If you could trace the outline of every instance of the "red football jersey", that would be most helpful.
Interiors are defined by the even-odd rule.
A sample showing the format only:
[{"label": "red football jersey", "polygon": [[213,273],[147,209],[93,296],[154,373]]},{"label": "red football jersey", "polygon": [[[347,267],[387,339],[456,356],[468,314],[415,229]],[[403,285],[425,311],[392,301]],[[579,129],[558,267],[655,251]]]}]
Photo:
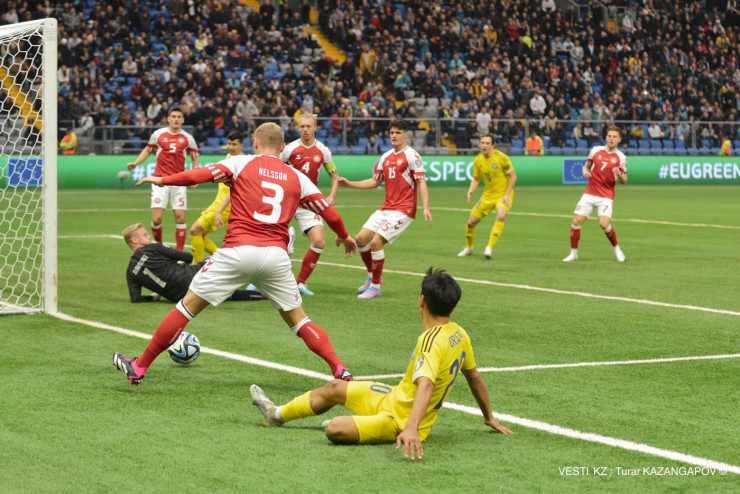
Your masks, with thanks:
[{"label": "red football jersey", "polygon": [[615,189],[616,177],[614,173],[614,168],[620,168],[626,172],[626,157],[621,151],[607,152],[605,146],[595,146],[591,151],[588,158],[587,163],[591,164],[591,175],[585,193],[596,196],[613,199],[615,195]]},{"label": "red football jersey", "polygon": [[303,207],[317,214],[321,214],[329,206],[328,202],[315,185],[303,174],[288,166],[275,156],[267,155],[241,155],[226,159],[216,164],[207,166],[213,176],[213,181],[228,183],[231,188],[231,211],[223,247],[231,247],[243,245],[266,246],[278,246],[286,249],[289,240],[288,225],[299,206]]},{"label": "red football jersey", "polygon": [[148,142],[147,147],[150,153],[156,153],[156,165],[154,176],[162,177],[169,176],[184,171],[185,167],[185,159],[188,154],[192,157],[196,157],[199,153],[195,139],[190,134],[182,130],[177,133],[173,133],[169,132],[168,128],[162,128],[155,131],[151,136]]},{"label": "red football jersey", "polygon": [[316,185],[318,185],[318,179],[322,166],[332,161],[332,157],[331,152],[324,144],[317,140],[310,146],[304,146],[299,138],[288,144],[280,155],[281,160],[304,173]]},{"label": "red football jersey", "polygon": [[416,151],[408,146],[401,151],[397,153],[392,149],[383,154],[375,166],[374,173],[375,179],[385,183],[386,191],[385,201],[380,209],[402,212],[411,218],[415,217],[417,205],[417,196],[416,179],[424,179],[425,172],[422,159]]}]

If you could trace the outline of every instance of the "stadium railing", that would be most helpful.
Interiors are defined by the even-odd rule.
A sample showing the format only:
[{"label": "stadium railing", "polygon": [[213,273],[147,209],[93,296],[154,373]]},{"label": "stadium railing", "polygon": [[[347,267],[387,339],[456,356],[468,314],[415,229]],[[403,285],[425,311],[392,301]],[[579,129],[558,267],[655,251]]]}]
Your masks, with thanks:
[{"label": "stadium railing", "polygon": [[[622,129],[622,148],[631,155],[679,155],[718,154],[722,140],[729,137],[734,142],[740,139],[738,122],[729,121],[706,121],[698,122],[658,121],[664,135],[651,140],[646,130],[653,121],[622,121],[590,120],[598,137],[575,136],[574,129],[578,123],[588,124],[580,120],[539,120],[517,118],[492,120],[487,131],[497,137],[496,147],[508,154],[525,155],[526,141],[533,129],[543,140],[545,154],[587,154],[592,146],[602,143],[608,126],[614,124]],[[474,118],[406,118],[410,127],[408,144],[419,152],[429,154],[466,154],[477,153],[481,129]],[[366,154],[369,138],[375,135],[381,154],[391,146],[388,134],[390,120],[385,118],[343,117],[325,118],[318,118],[317,138],[329,147],[334,154]],[[80,136],[80,149],[93,154],[137,154],[145,145],[150,135],[157,127],[110,125],[97,126]],[[224,154],[228,129],[207,129],[199,144],[201,154]],[[257,116],[246,125],[246,135],[250,135],[254,128],[264,122],[272,121],[279,124],[286,133],[286,143],[299,137],[295,124],[291,130],[284,120]],[[642,135],[636,136],[631,133],[633,129],[641,129]],[[193,133],[193,126],[184,126],[185,131]],[[247,141],[246,151],[251,151],[251,141]],[[688,124],[688,130],[679,130],[683,124]]]}]

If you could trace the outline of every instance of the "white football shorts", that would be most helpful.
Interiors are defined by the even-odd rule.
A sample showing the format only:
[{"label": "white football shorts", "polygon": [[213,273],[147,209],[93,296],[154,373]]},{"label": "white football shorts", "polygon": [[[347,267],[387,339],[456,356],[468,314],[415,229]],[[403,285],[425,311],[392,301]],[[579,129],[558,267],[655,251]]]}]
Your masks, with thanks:
[{"label": "white football shorts", "polygon": [[574,211],[574,214],[581,215],[589,217],[594,209],[596,209],[599,216],[604,216],[612,218],[613,208],[613,199],[595,196],[590,194],[583,194]]},{"label": "white football shorts", "polygon": [[152,184],[151,204],[150,208],[159,208],[166,209],[168,203],[172,205],[172,209],[177,210],[187,210],[187,187],[183,186],[164,186],[160,187]]},{"label": "white football shorts", "polygon": [[267,296],[275,308],[290,311],[302,305],[302,301],[287,252],[282,247],[268,246],[246,246],[219,248],[198,272],[191,283],[190,288],[195,294],[215,306],[227,299],[236,290],[249,283],[255,284],[261,292]]},{"label": "white football shorts", "polygon": [[392,211],[377,210],[370,217],[362,227],[368,229],[380,235],[387,240],[389,244],[393,243],[413,221],[414,219],[401,212],[397,211]]},{"label": "white football shorts", "polygon": [[296,211],[295,218],[298,224],[298,230],[304,234],[304,236],[307,231],[316,226],[323,226],[323,222],[320,215],[317,214],[303,208],[298,208]]}]

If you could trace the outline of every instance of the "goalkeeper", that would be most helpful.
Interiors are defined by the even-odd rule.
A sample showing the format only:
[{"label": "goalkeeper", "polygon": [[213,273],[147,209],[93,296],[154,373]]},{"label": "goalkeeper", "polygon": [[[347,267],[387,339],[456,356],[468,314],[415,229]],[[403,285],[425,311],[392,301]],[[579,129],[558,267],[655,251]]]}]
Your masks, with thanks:
[{"label": "goalkeeper", "polygon": [[[221,222],[217,224],[215,220],[219,207],[223,202],[230,190],[228,186],[219,182],[217,195],[211,205],[202,212],[200,216],[191,226],[190,231],[192,247],[193,259],[195,263],[200,263],[204,258],[204,251],[212,255],[216,251],[217,247],[206,235],[215,231],[227,223],[230,212],[230,205],[226,206],[220,216]],[[227,158],[243,154],[243,137],[241,133],[235,131],[228,133],[227,140]]]},{"label": "goalkeeper", "polygon": [[[205,261],[194,265],[190,265],[193,259],[192,254],[168,247],[158,242],[153,242],[147,230],[140,222],[129,226],[123,232],[124,240],[133,251],[126,274],[131,303],[152,302],[164,297],[176,303],[184,297],[194,276],[204,265]],[[258,291],[246,290],[236,290],[228,300],[241,301],[249,301],[264,300],[268,298]],[[152,291],[152,295],[141,295],[142,286]]]}]

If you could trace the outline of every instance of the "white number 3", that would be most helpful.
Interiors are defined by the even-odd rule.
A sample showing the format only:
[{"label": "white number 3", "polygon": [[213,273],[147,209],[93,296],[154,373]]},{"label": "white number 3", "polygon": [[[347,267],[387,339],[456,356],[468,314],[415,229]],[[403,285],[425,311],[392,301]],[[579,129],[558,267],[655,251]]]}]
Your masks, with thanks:
[{"label": "white number 3", "polygon": [[281,205],[284,195],[284,190],[280,185],[270,182],[262,181],[260,186],[264,189],[268,189],[274,191],[275,195],[271,197],[264,195],[261,200],[272,207],[271,213],[266,215],[255,211],[254,218],[266,223],[277,223],[280,217],[282,209]]}]

